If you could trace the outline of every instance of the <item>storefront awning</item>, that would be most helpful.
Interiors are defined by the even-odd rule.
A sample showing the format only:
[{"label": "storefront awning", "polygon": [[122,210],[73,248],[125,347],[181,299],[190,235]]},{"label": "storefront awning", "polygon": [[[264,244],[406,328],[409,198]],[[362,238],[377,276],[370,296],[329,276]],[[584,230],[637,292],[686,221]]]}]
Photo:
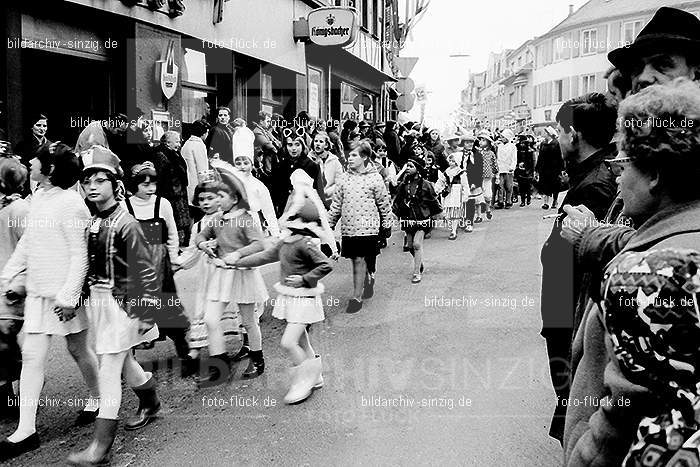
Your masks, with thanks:
[{"label": "storefront awning", "polygon": [[360,87],[378,93],[384,83],[397,81],[392,76],[375,68],[359,58],[347,50],[337,47],[324,47],[311,44],[306,44],[306,56],[308,64],[326,67],[330,66],[332,74]]}]

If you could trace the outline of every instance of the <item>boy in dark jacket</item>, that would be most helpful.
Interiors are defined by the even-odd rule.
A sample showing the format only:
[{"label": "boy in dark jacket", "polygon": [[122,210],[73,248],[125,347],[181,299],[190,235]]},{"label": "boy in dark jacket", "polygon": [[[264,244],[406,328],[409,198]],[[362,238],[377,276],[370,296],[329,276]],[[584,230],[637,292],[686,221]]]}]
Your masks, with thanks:
[{"label": "boy in dark jacket", "polygon": [[519,162],[514,174],[516,180],[518,184],[521,201],[520,207],[531,204],[531,189],[533,177],[533,173],[527,168],[524,162]]}]

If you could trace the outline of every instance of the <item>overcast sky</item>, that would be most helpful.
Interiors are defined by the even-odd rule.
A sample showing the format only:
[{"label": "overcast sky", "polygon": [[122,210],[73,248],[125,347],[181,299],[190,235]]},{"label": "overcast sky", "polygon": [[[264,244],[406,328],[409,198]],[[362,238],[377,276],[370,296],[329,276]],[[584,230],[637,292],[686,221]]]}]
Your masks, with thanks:
[{"label": "overcast sky", "polygon": [[[426,110],[426,118],[437,126],[444,127],[440,123],[450,118],[450,113],[459,105],[459,91],[465,87],[469,70],[475,73],[486,69],[489,52],[517,47],[527,40],[545,33],[567,16],[570,3],[577,9],[584,4],[585,0],[432,0],[425,14],[413,31],[413,39],[409,38],[400,56],[418,56],[419,60],[411,75],[416,84],[425,84],[430,92]],[[469,58],[449,58],[450,54],[470,54]],[[415,121],[419,113],[417,104],[410,114]]]}]

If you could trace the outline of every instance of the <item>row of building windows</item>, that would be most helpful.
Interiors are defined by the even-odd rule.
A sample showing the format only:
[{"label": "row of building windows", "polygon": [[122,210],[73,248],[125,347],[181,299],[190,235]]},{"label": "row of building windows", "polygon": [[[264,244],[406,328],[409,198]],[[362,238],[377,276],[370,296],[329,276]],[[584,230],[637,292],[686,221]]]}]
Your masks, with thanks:
[{"label": "row of building windows", "polygon": [[543,107],[564,102],[569,99],[575,97],[593,92],[603,92],[607,90],[607,80],[603,79],[603,73],[591,73],[589,74],[577,75],[547,82],[534,86],[534,108]]},{"label": "row of building windows", "polygon": [[335,6],[352,7],[356,9],[358,13],[360,22],[360,26],[371,34],[376,38],[381,39],[383,19],[383,0],[335,0]]}]

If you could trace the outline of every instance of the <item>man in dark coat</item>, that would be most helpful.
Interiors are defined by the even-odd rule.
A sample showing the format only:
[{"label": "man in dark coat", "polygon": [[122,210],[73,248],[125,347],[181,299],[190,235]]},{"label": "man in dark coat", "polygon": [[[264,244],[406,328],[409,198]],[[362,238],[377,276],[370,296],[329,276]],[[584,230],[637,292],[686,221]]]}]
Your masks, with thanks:
[{"label": "man in dark coat", "polygon": [[[603,94],[592,93],[564,102],[556,116],[559,133],[559,144],[565,159],[570,181],[570,188],[562,204],[584,205],[594,213],[597,219],[602,219],[615,196],[617,189],[614,175],[605,167],[604,160],[615,157],[615,146],[610,143],[615,132],[617,115],[615,104]],[[555,222],[550,235],[542,248],[541,259],[543,268],[542,281],[541,310],[543,325],[541,334],[546,340],[552,381],[558,400],[549,435],[561,442],[563,437],[565,406],[570,386],[569,376],[570,350],[573,330],[574,310],[578,296],[581,272],[575,269],[573,246],[561,237],[561,223],[567,215],[560,209],[560,215]]]},{"label": "man in dark coat", "polygon": [[227,107],[219,107],[217,110],[217,124],[211,129],[205,142],[207,146],[210,158],[218,158],[227,162],[233,165],[233,156],[232,137],[234,131],[230,124],[231,116],[231,110]]},{"label": "man in dark coat", "polygon": [[388,158],[395,164],[398,171],[406,161],[401,159],[400,155],[401,149],[401,141],[395,128],[396,122],[390,119],[386,124],[385,130],[383,136],[387,149]]}]

